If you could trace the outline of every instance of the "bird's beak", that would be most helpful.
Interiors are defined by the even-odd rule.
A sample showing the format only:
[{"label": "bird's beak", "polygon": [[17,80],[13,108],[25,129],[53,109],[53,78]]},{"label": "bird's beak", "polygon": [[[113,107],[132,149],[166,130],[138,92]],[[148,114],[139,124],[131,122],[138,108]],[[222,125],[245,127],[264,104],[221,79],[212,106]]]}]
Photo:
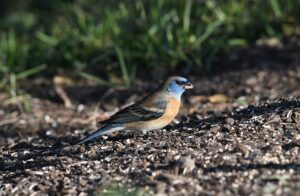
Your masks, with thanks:
[{"label": "bird's beak", "polygon": [[186,89],[192,89],[193,87],[193,85],[189,82],[187,82],[183,84],[183,87]]}]

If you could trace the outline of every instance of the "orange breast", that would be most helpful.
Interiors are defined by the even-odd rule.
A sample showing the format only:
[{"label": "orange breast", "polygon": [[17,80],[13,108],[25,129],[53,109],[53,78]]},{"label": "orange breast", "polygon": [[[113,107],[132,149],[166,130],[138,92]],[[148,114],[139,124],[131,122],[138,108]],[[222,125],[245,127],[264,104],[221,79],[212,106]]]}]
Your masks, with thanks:
[{"label": "orange breast", "polygon": [[178,113],[180,106],[180,102],[173,98],[170,98],[168,102],[168,104],[166,110],[164,114],[160,119],[166,123],[166,125],[170,123],[175,117]]},{"label": "orange breast", "polygon": [[139,122],[131,123],[128,125],[127,126],[128,129],[138,131],[145,131],[159,129],[164,127],[170,123],[175,117],[178,113],[180,106],[180,102],[173,98],[169,98],[165,113],[164,114],[163,116],[157,119],[149,121],[143,121]]}]

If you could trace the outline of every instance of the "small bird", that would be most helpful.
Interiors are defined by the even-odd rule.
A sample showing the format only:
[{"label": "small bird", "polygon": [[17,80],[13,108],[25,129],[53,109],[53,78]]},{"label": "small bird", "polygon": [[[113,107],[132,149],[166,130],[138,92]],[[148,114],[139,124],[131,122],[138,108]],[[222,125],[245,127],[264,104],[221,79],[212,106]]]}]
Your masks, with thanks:
[{"label": "small bird", "polygon": [[78,145],[95,139],[105,134],[123,130],[138,131],[146,132],[147,131],[160,129],[164,127],[170,123],[174,119],[178,112],[180,107],[181,100],[181,96],[185,91],[187,89],[192,89],[193,86],[186,78],[178,76],[174,76],[169,78],[164,82],[160,86],[155,92],[147,96],[134,104],[127,107],[119,111],[108,119],[103,121],[99,123],[101,127],[75,144]]}]

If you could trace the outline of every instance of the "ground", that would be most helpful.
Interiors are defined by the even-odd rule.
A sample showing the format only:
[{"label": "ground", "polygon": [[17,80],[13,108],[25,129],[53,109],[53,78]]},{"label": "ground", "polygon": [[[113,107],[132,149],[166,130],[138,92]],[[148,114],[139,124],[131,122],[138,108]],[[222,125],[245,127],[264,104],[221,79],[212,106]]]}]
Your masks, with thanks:
[{"label": "ground", "polygon": [[[37,79],[20,86],[29,95],[30,111],[26,112],[22,104],[13,104],[6,102],[7,94],[3,92],[0,95],[0,128],[1,132],[0,165],[0,194],[39,194],[44,193],[53,194],[77,194],[96,193],[109,195],[113,194],[144,195],[159,194],[182,195],[233,195],[266,194],[273,195],[296,195],[300,193],[300,159],[299,155],[300,139],[300,101],[299,94],[300,70],[299,61],[292,56],[288,61],[267,61],[250,69],[237,69],[205,77],[191,76],[190,80],[195,84],[195,90],[185,93],[182,109],[176,121],[163,129],[142,134],[122,133],[117,135],[105,136],[93,143],[64,149],[56,154],[42,154],[38,153],[52,146],[66,145],[74,143],[97,127],[97,122],[107,118],[122,106],[135,101],[144,95],[146,91],[153,90],[157,84],[149,81],[138,82],[134,88],[110,90],[106,88],[84,84],[66,86],[61,93],[51,82]],[[72,103],[62,101],[64,92]]]}]

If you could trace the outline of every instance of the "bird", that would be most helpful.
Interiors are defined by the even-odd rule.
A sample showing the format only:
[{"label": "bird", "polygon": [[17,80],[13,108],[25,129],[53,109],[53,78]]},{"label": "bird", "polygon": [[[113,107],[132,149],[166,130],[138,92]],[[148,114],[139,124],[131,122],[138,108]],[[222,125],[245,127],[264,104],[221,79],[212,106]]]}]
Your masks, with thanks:
[{"label": "bird", "polygon": [[161,84],[156,91],[148,95],[139,101],[120,110],[108,119],[100,122],[100,128],[95,131],[82,139],[75,144],[74,145],[82,144],[95,139],[103,135],[115,132],[128,130],[135,132],[144,132],[161,129],[171,123],[178,113],[181,103],[181,97],[185,90],[194,88],[193,87],[192,83],[187,79],[183,77],[177,76],[170,77]]},{"label": "bird", "polygon": [[161,84],[158,89],[148,95],[139,101],[120,110],[109,118],[109,119],[99,122],[100,127],[95,131],[85,137],[76,143],[72,145],[64,146],[56,148],[57,147],[53,146],[48,150],[42,151],[41,154],[50,154],[58,152],[66,147],[70,147],[75,146],[92,141],[103,135],[115,132],[128,130],[135,132],[145,132],[160,129],[168,125],[175,118],[178,113],[181,103],[181,97],[184,92],[188,89],[192,89],[193,87],[192,83],[184,77],[175,76],[170,77]]}]

